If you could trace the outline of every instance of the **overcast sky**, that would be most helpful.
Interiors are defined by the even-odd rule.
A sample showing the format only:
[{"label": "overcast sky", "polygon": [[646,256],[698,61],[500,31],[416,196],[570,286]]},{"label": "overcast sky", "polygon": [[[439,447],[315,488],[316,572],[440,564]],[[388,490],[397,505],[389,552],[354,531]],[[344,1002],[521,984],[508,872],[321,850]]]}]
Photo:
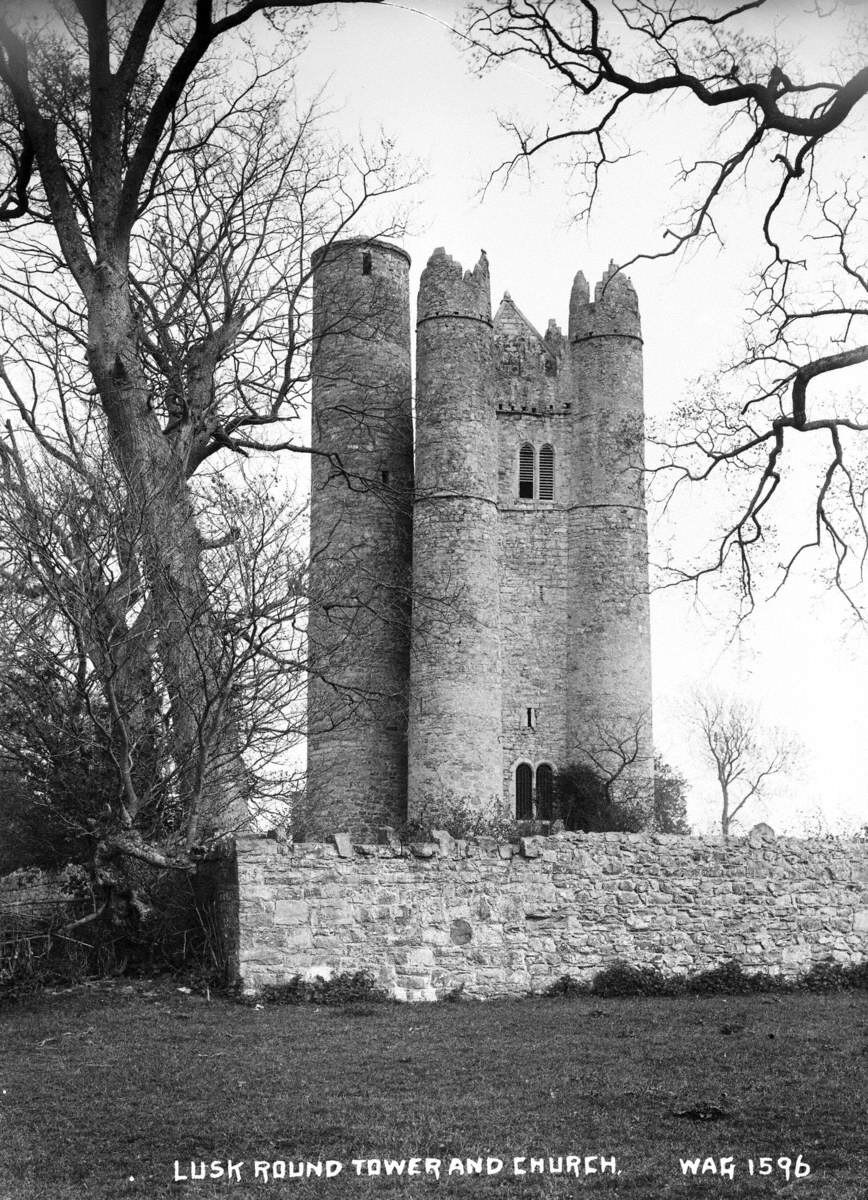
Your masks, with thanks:
[{"label": "overcast sky", "polygon": [[[571,281],[578,268],[595,280],[612,258],[619,262],[659,245],[661,218],[672,211],[673,161],[701,151],[710,126],[709,114],[694,104],[671,104],[665,113],[636,111],[632,147],[641,151],[607,176],[591,224],[572,221],[576,207],[566,175],[552,156],[528,179],[519,173],[508,186],[482,188],[490,172],[515,149],[497,116],[543,122],[558,99],[548,78],[530,67],[509,64],[479,78],[450,26],[459,23],[460,6],[448,0],[420,0],[415,5],[341,6],[340,18],[319,20],[299,66],[298,87],[301,97],[325,88],[331,131],[349,141],[384,130],[408,159],[421,159],[427,176],[413,191],[412,226],[404,245],[412,257],[411,292],[431,251],[441,244],[469,268],[484,247],[490,259],[494,305],[506,289],[540,330],[553,316],[565,327]],[[715,780],[701,769],[681,709],[690,691],[711,681],[760,702],[765,721],[787,726],[805,745],[800,775],[783,786],[778,797],[747,820],[769,819],[780,831],[824,823],[834,830],[868,821],[864,800],[868,763],[868,635],[848,621],[843,603],[806,571],[776,601],[761,608],[735,638],[731,598],[712,586],[698,605],[687,591],[656,594],[652,603],[656,743],[663,756],[686,773],[693,787],[690,816],[697,828],[709,828],[715,817]],[[638,264],[630,273],[639,292],[645,339],[646,411],[656,426],[738,342],[750,272],[760,255],[756,203],[742,190],[720,214],[725,247],[708,247],[676,263]],[[717,516],[712,492],[676,520],[652,525],[652,558],[712,532]],[[777,9],[781,34],[801,38],[798,0]],[[827,57],[842,34],[830,22],[825,46],[814,37],[810,52]]]}]

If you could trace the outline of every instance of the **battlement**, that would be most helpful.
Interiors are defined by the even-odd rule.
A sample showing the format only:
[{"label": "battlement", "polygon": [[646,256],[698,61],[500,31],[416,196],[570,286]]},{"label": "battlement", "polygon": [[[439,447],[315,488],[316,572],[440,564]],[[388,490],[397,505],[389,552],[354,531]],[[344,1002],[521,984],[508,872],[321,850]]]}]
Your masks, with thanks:
[{"label": "battlement", "polygon": [[620,271],[614,262],[610,262],[608,269],[601,280],[595,284],[594,301],[590,300],[589,282],[581,271],[576,274],[571,293],[569,315],[569,338],[571,342],[582,341],[593,337],[622,336],[641,338],[641,327],[637,294],[629,278]]},{"label": "battlement", "polygon": [[432,254],[421,276],[418,300],[417,322],[421,323],[435,317],[464,317],[491,323],[491,310],[489,268],[485,250],[481,252],[480,258],[473,270],[464,271],[461,264],[446,253],[444,247],[438,247]]}]

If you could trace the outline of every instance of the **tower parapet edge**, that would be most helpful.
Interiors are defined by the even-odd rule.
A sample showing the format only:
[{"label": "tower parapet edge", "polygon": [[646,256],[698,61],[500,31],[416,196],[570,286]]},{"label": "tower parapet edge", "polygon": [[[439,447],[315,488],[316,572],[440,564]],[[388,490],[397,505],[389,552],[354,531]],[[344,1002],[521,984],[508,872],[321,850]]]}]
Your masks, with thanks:
[{"label": "tower parapet edge", "polygon": [[[618,788],[622,799],[644,809],[649,821],[653,796],[653,753],[647,523],[644,488],[644,414],[641,324],[637,296],[631,283],[612,263],[591,297],[585,276],[577,274],[570,301],[569,339],[575,395],[573,506],[568,529],[569,615],[568,682],[570,717],[568,735],[572,757],[579,760],[592,754],[612,771],[622,767]],[[624,769],[623,757],[633,758]]]},{"label": "tower parapet edge", "polygon": [[465,272],[441,247],[431,257],[421,277],[418,304],[416,421],[416,481],[413,533],[413,571],[414,589],[410,690],[408,812],[415,817],[430,802],[458,796],[481,808],[501,799],[501,699],[497,490],[498,451],[497,431],[492,393],[493,343],[488,262],[483,252],[474,270]]},{"label": "tower parapet edge", "polygon": [[438,247],[432,254],[421,275],[417,309],[417,325],[434,317],[456,316],[475,319],[491,323],[491,308],[489,266],[484,249],[475,267],[471,270],[464,271],[461,264],[448,255],[443,247]]},{"label": "tower parapet edge", "polygon": [[409,615],[411,584],[411,513],[413,478],[408,254],[381,240],[360,238],[328,243],[312,255],[313,295],[311,530],[308,719],[308,811],[327,828],[344,827],[359,836],[369,835],[377,826],[402,821],[406,802],[406,712],[409,677]]}]

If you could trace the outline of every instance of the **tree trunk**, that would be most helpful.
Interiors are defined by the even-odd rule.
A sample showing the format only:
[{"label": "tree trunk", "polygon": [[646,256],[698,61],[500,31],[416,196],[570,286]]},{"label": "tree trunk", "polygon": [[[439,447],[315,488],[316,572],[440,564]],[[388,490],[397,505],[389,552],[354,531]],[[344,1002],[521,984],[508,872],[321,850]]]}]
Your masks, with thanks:
[{"label": "tree trunk", "polygon": [[178,780],[179,801],[186,820],[188,845],[193,845],[201,835],[223,828],[234,828],[247,817],[242,785],[243,770],[227,700],[223,647],[200,562],[201,542],[186,476],[188,451],[194,432],[189,418],[170,440],[163,432],[151,407],[147,381],[139,359],[137,326],[130,302],[126,266],[102,264],[97,273],[98,284],[89,300],[89,361],[107,420],[111,452],[130,496],[131,509],[139,518],[144,573],[149,592],[159,663],[169,699],[173,757]]}]

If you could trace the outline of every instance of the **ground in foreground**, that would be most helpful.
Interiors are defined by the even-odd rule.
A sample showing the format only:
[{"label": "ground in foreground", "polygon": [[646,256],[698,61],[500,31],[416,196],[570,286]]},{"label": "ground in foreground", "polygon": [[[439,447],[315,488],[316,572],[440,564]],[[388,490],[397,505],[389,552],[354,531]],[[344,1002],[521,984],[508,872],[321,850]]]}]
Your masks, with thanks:
[{"label": "ground in foreground", "polygon": [[[178,992],[171,983],[83,988],[0,1013],[0,1197],[7,1200],[251,1197],[348,1198],[615,1197],[633,1200],[676,1197],[790,1197],[863,1200],[868,1169],[864,1119],[868,1097],[868,997],[865,993],[626,1000],[541,1000],[404,1006],[367,1004],[336,1008],[286,1007],[249,1008]],[[339,1162],[342,1168],[331,1178],[254,1179],[255,1161],[284,1164]],[[242,1162],[240,1181],[173,1181],[201,1162],[225,1164]],[[462,1176],[453,1161],[483,1158],[497,1173]],[[579,1175],[552,1172],[569,1154],[582,1160]],[[783,1163],[801,1155],[811,1174],[795,1179]],[[681,1160],[699,1160],[700,1175],[683,1174]],[[385,1160],[405,1161],[402,1173],[385,1174]],[[723,1157],[732,1158],[733,1178],[719,1174]],[[603,1157],[616,1159],[618,1175],[601,1169]],[[425,1173],[425,1159],[440,1160],[440,1174]],[[368,1175],[368,1162],[380,1164],[381,1175]],[[422,1175],[407,1176],[413,1157]],[[531,1158],[542,1159],[542,1170],[531,1172]]]}]

